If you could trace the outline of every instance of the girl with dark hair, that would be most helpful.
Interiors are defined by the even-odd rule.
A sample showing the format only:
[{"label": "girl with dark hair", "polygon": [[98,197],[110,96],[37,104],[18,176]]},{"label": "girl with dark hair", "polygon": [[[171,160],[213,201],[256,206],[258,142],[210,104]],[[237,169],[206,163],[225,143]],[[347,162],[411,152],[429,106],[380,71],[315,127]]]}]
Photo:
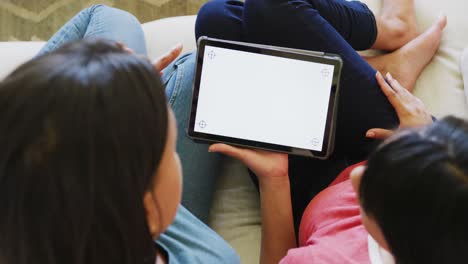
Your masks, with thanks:
[{"label": "girl with dark hair", "polygon": [[358,168],[352,173],[351,178],[361,206],[362,221],[369,233],[369,249],[374,259],[388,260],[383,263],[392,263],[392,257],[384,253],[386,249],[393,254],[396,263],[466,263],[468,259],[468,234],[466,226],[468,219],[468,122],[454,117],[448,117],[427,127],[400,132],[387,140],[370,156],[366,166]]},{"label": "girl with dark hair", "polygon": [[206,184],[206,193],[184,193],[187,209],[179,205],[182,194],[180,161],[176,151],[177,125],[185,123],[190,91],[191,74],[179,75],[180,68],[191,63],[187,57],[183,57],[163,72],[166,90],[159,74],[180,52],[180,46],[152,65],[148,60],[133,54],[128,49],[143,55],[146,50],[142,30],[138,21],[128,13],[104,6],[94,6],[81,12],[61,29],[47,44],[37,57],[21,66],[0,83],[0,146],[0,263],[152,263],[239,263],[239,257],[226,242],[190,212],[205,220],[208,215],[211,185],[217,172],[219,156],[207,153],[206,146],[192,144],[183,136],[179,136],[179,147],[185,148],[181,158],[187,161],[191,185],[200,182],[194,189],[199,190]]}]

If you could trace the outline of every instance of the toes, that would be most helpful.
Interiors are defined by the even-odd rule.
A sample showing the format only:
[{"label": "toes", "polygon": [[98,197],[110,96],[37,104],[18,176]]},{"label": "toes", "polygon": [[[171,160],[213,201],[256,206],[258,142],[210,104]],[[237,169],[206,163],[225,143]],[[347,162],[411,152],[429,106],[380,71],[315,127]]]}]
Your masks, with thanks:
[{"label": "toes", "polygon": [[436,23],[436,24],[441,30],[445,28],[447,24],[447,16],[445,15],[441,15],[443,16],[440,16]]}]

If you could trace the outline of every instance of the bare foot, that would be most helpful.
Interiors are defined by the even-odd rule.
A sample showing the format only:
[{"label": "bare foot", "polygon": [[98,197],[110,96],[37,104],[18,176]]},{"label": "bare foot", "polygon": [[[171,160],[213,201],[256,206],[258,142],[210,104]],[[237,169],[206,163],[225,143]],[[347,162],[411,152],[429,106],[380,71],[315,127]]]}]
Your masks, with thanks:
[{"label": "bare foot", "polygon": [[378,35],[375,43],[373,46],[374,49],[378,49],[390,51],[396,50],[415,38],[420,34],[416,22],[414,4],[414,0],[384,0],[380,15],[376,17],[376,21],[378,29]]},{"label": "bare foot", "polygon": [[399,49],[391,53],[380,56],[365,58],[371,66],[384,74],[389,72],[407,89],[411,92],[413,91],[416,81],[422,71],[432,59],[439,47],[443,31],[447,23],[447,17],[444,16],[440,18],[426,31]]}]

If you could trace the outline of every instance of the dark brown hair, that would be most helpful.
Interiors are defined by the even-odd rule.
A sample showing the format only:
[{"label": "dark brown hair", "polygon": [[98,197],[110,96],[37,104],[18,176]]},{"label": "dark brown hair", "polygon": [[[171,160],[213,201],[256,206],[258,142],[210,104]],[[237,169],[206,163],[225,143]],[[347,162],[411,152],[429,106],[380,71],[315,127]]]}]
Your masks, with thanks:
[{"label": "dark brown hair", "polygon": [[63,47],[58,50],[25,63],[0,83],[0,262],[16,264],[37,263],[59,264],[68,263],[141,263],[154,261],[155,247],[148,229],[142,197],[152,184],[164,149],[167,135],[168,115],[163,84],[149,61],[124,52],[116,43],[102,40],[83,40]]},{"label": "dark brown hair", "polygon": [[401,132],[383,143],[369,158],[367,169],[363,176],[359,193],[364,211],[378,223],[392,252],[398,263],[422,263],[426,264],[435,263],[468,263],[468,123],[460,118],[448,117],[425,128]]}]

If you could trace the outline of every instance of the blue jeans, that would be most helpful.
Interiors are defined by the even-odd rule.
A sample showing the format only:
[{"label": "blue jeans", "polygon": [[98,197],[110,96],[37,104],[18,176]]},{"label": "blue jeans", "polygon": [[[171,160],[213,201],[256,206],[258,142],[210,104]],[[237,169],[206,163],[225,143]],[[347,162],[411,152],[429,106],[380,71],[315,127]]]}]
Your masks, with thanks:
[{"label": "blue jeans", "polygon": [[303,211],[313,197],[331,182],[341,170],[355,162],[364,160],[379,142],[365,138],[365,134],[368,129],[377,127],[386,128],[394,128],[398,126],[399,120],[393,108],[381,90],[375,78],[376,71],[354,50],[370,48],[374,44],[377,34],[375,17],[365,4],[356,1],[334,0],[248,0],[244,2],[236,0],[214,0],[204,5],[199,12],[196,25],[196,37],[205,36],[238,41],[242,41],[339,54],[344,61],[340,83],[340,95],[338,105],[337,128],[334,154],[329,160],[323,161],[290,156],[290,176],[293,206],[296,228],[299,224]]},{"label": "blue jeans", "polygon": [[[184,188],[182,206],[180,206],[173,224],[161,235],[157,241],[158,245],[165,250],[171,263],[240,263],[239,258],[232,248],[217,234],[197,218],[193,214],[206,221],[208,217],[213,193],[215,180],[220,168],[220,155],[215,155],[208,153],[206,145],[193,144],[186,135],[191,95],[191,89],[194,72],[195,56],[188,54],[180,58],[164,70],[163,80],[166,85],[166,95],[176,117],[179,132],[177,140],[177,147],[184,169]],[[122,42],[139,54],[146,54],[144,35],[140,24],[136,18],[127,12],[101,5],[97,5],[83,10],[62,27],[48,42],[38,55],[43,55],[56,49],[68,42],[74,41],[89,37],[103,38]]]},{"label": "blue jeans", "polygon": [[100,5],[96,5],[84,10],[79,13],[69,21],[56,33],[52,37],[37,55],[41,55],[52,51],[60,47],[66,43],[71,42],[85,38],[103,38],[118,41],[125,44],[139,54],[147,54],[144,34],[138,20],[132,15],[117,9],[107,7]]}]

